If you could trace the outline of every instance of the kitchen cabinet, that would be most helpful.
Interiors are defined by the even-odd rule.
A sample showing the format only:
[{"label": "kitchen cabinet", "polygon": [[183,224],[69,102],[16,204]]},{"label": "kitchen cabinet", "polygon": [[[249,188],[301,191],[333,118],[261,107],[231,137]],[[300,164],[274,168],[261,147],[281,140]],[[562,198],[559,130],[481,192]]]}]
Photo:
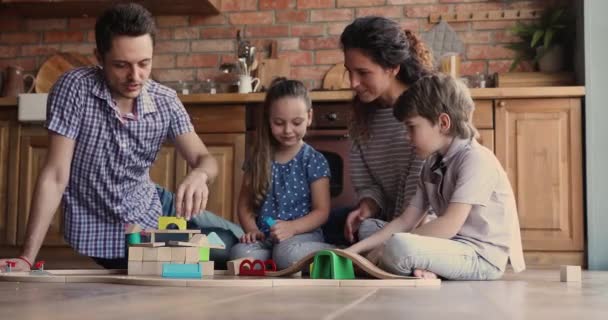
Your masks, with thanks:
[{"label": "kitchen cabinet", "polygon": [[[96,17],[107,8],[118,1],[110,0],[55,0],[51,1],[45,0],[0,0],[0,14],[5,15],[16,15],[25,17],[42,18],[88,17]],[[154,15],[213,15],[219,13],[219,0],[142,0],[137,2],[141,4],[145,7]]]},{"label": "kitchen cabinet", "polygon": [[496,116],[496,154],[509,176],[516,198],[518,209],[523,244],[528,262],[532,264],[559,264],[564,263],[580,265],[584,264],[584,222],[582,175],[582,140],[581,99],[557,99],[543,98],[545,99],[497,99]]}]

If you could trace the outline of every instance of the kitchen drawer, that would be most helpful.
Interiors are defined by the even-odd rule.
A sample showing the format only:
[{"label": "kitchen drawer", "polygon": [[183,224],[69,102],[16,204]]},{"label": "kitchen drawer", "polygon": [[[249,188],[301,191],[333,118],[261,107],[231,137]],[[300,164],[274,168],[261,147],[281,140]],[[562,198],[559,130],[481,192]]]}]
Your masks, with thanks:
[{"label": "kitchen drawer", "polygon": [[194,128],[197,133],[245,133],[245,122],[246,110],[245,105],[218,105],[216,106],[196,106],[186,107],[187,111],[191,118]]},{"label": "kitchen drawer", "polygon": [[313,106],[313,117],[312,128],[344,128],[348,127],[352,111],[351,103],[331,104],[314,103]]},{"label": "kitchen drawer", "polygon": [[490,129],[494,128],[493,100],[475,100],[475,111],[473,117],[473,122],[476,128],[481,129]]}]

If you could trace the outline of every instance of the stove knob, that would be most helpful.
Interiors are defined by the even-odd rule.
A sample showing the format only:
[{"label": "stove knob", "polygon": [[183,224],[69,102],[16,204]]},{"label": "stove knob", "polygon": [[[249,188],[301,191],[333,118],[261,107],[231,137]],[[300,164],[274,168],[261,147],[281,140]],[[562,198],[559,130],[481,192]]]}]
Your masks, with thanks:
[{"label": "stove knob", "polygon": [[333,113],[328,113],[326,116],[327,120],[332,121],[338,120],[336,119],[338,118],[337,114],[332,112]]}]

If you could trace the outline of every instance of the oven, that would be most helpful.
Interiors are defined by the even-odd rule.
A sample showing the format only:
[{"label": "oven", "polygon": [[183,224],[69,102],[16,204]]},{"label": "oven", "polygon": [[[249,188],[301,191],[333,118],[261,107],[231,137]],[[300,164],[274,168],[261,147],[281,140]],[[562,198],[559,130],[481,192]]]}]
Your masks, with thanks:
[{"label": "oven", "polygon": [[[305,142],[324,155],[329,165],[331,173],[330,185],[331,203],[331,208],[350,207],[356,205],[356,195],[350,177],[350,170],[349,155],[351,143],[348,134],[348,125],[350,113],[350,104],[342,102],[333,102],[329,103],[321,102],[313,102],[313,120],[311,126],[307,131]],[[255,136],[255,119],[261,116],[262,110],[262,105],[247,108],[247,146],[251,145]]]}]

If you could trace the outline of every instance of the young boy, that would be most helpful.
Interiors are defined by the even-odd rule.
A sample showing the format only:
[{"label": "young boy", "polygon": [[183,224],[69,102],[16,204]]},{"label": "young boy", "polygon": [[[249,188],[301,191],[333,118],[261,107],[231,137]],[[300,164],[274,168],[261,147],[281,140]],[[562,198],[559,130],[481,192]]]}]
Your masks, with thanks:
[{"label": "young boy", "polygon": [[[417,192],[404,214],[387,225],[379,232],[347,249],[359,253],[374,249],[371,255],[378,257],[381,267],[392,273],[430,278],[441,277],[448,279],[469,280],[490,280],[500,278],[504,273],[508,259],[516,273],[525,269],[517,214],[514,195],[507,176],[494,154],[475,140],[476,130],[470,122],[474,106],[467,87],[451,77],[439,74],[421,78],[398,99],[394,109],[395,116],[400,121],[404,121],[408,129],[408,134],[419,156],[428,158],[423,168]],[[433,208],[439,218],[415,228],[428,208]]]}]

